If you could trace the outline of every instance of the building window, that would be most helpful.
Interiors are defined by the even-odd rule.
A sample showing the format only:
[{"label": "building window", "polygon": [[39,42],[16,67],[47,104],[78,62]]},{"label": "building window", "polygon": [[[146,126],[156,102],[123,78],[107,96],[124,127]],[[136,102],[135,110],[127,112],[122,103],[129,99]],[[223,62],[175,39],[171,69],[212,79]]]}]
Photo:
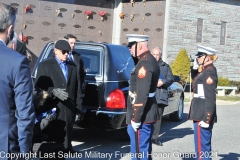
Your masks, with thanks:
[{"label": "building window", "polygon": [[198,18],[197,23],[197,31],[196,42],[200,42],[201,44],[202,40],[202,34],[203,20],[202,18]]},{"label": "building window", "polygon": [[221,27],[220,40],[220,45],[225,45],[226,29],[226,22],[221,21],[223,22],[221,22]]}]

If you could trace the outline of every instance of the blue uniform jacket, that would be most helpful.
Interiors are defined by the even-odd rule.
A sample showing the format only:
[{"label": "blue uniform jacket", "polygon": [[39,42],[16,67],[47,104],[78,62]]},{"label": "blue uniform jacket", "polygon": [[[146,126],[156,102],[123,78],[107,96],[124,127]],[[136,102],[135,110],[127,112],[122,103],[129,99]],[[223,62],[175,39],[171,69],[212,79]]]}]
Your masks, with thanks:
[{"label": "blue uniform jacket", "polygon": [[0,150],[2,154],[1,157],[3,159],[8,159],[5,157],[5,153],[24,152],[29,152],[32,146],[32,140],[34,124],[35,114],[35,110],[33,104],[33,92],[30,69],[28,59],[24,56],[15,51],[9,49],[0,39],[0,74],[1,72],[0,81],[0,131]]}]

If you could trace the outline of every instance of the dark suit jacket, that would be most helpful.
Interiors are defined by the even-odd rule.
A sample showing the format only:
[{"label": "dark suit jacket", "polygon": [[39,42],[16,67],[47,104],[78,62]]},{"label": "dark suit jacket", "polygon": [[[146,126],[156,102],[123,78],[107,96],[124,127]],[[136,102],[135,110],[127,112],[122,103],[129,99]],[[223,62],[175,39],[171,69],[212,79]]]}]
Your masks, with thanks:
[{"label": "dark suit jacket", "polygon": [[72,53],[74,60],[74,62],[77,66],[80,77],[81,85],[82,86],[85,80],[86,73],[84,65],[84,62],[80,54],[74,51]]},{"label": "dark suit jacket", "polygon": [[[50,100],[46,101],[45,105],[48,105],[48,109],[56,107],[57,109],[57,121],[54,126],[54,132],[55,136],[59,136],[61,138],[66,136],[62,134],[67,134],[68,140],[67,138],[67,142],[71,135],[69,135],[68,131],[72,132],[71,131],[75,116],[75,113],[82,109],[82,104],[80,82],[77,74],[77,70],[76,66],[72,63],[71,62],[67,62],[68,72],[68,79],[67,83],[66,81],[63,74],[61,69],[55,58],[56,57],[51,58],[40,63],[39,63],[37,72],[36,81],[36,87],[38,87],[48,92],[50,96]],[[62,101],[53,95],[52,92],[54,88],[64,88],[69,95],[68,99],[66,101]],[[67,129],[67,133],[64,133],[64,127],[68,128]]]},{"label": "dark suit jacket", "polygon": [[26,57],[6,47],[4,43],[0,40],[0,74],[1,72],[0,81],[0,130],[0,150],[6,153],[21,152],[26,152],[30,151],[31,147],[35,115],[34,105],[33,107],[32,83],[30,69],[28,61]]},{"label": "dark suit jacket", "polygon": [[166,107],[168,104],[168,88],[174,81],[174,79],[170,66],[166,63],[160,59],[158,63],[160,68],[160,72],[161,78],[158,79],[162,79],[163,85],[161,87],[157,87],[156,90],[156,94],[155,96],[158,104],[164,104],[160,106],[162,106],[162,108],[165,104]]}]

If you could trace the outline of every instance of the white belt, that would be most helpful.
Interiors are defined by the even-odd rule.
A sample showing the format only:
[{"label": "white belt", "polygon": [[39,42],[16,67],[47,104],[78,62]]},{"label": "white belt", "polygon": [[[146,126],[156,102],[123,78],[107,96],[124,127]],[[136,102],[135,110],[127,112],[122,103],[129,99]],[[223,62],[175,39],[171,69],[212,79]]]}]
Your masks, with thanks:
[{"label": "white belt", "polygon": [[198,98],[205,99],[205,96],[197,95],[199,94],[194,93],[193,97]]},{"label": "white belt", "polygon": [[[130,90],[129,92],[129,96],[133,98],[136,98],[136,94],[131,92]],[[155,96],[155,92],[151,93],[149,93],[148,97],[154,97]]]},{"label": "white belt", "polygon": [[[135,101],[137,94],[135,93],[131,93],[133,92],[129,91],[129,96],[133,98],[132,102],[130,103],[134,104],[135,102]],[[155,96],[155,92],[151,93],[149,93],[148,97],[154,97]]]}]

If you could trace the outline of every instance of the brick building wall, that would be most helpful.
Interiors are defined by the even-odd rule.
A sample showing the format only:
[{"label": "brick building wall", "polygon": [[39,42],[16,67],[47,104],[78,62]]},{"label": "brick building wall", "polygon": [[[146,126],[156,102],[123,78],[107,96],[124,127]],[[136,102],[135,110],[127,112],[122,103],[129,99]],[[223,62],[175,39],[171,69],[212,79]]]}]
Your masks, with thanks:
[{"label": "brick building wall", "polygon": [[[150,37],[148,44],[150,49],[157,46],[162,47],[163,45],[164,30],[165,10],[165,1],[146,1],[146,4],[143,3],[142,0],[138,1],[136,1],[133,5],[127,0],[127,2],[123,1],[122,6],[122,11],[125,15],[125,17],[122,22],[121,25],[121,31],[120,44],[126,45],[127,41],[125,35],[128,34],[142,34],[149,35]],[[130,19],[131,15],[134,15],[134,18],[132,20]]]},{"label": "brick building wall", "polygon": [[[1,0],[1,2],[12,5],[13,7],[17,8],[17,19],[15,29],[18,35],[22,31],[24,36],[27,36],[28,40],[27,46],[33,56],[33,62],[30,64],[32,69],[36,61],[46,43],[50,41],[54,41],[62,37],[68,33],[71,33],[77,36],[78,40],[83,41],[103,42],[112,43],[114,38],[118,39],[113,43],[117,44],[126,44],[127,42],[125,35],[130,33],[133,34],[147,34],[151,36],[149,43],[149,47],[162,46],[163,40],[165,4],[165,1],[147,1],[145,5],[141,0],[136,0],[134,6],[131,5],[130,0],[16,0]],[[117,11],[116,13],[117,8],[126,15],[122,22]],[[107,12],[103,22],[98,14],[101,11]],[[89,9],[93,13],[88,20],[84,13]],[[27,13],[23,12],[26,5],[30,5],[31,9]],[[59,8],[61,10],[61,14],[57,17],[56,12]],[[131,21],[130,17],[131,13],[135,15],[134,20]],[[119,37],[113,37],[118,32]],[[113,30],[114,22],[116,27]]]},{"label": "brick building wall", "polygon": [[[239,14],[240,6],[240,1],[236,0],[170,0],[169,11],[168,28],[166,48],[167,54],[167,58],[169,61],[173,61],[178,53],[182,48],[186,48],[189,55],[194,55],[197,51],[197,44],[211,47],[218,50],[218,59],[215,63],[218,71],[218,76],[226,77],[232,80],[240,81],[239,59],[240,61],[240,12]],[[202,19],[202,38],[201,42],[196,42],[198,18]],[[225,35],[223,34],[224,30],[224,27],[222,27],[222,22],[225,23],[226,21],[226,26]],[[220,44],[220,38],[222,35],[223,41],[225,36],[225,44]]]},{"label": "brick building wall", "polygon": [[[33,66],[42,49],[47,42],[62,37],[68,33],[72,33],[76,35],[79,40],[83,41],[104,42],[118,44],[126,44],[127,42],[125,35],[130,33],[150,35],[149,46],[150,49],[156,46],[162,47],[164,52],[164,59],[169,62],[174,61],[177,54],[182,48],[186,48],[189,55],[194,55],[197,50],[197,44],[211,47],[218,50],[218,60],[214,63],[217,67],[219,76],[227,77],[232,80],[240,80],[239,62],[240,40],[240,12],[240,1],[236,0],[166,0],[160,0],[156,1],[152,0],[147,0],[145,7],[142,0],[135,0],[134,6],[131,5],[130,0],[17,0],[1,0],[1,2],[14,6],[18,9],[17,16],[17,20],[15,30],[18,34],[22,30],[23,34],[28,37],[28,42],[27,46],[34,56],[34,61],[31,65]],[[201,37],[200,42],[196,42],[197,34],[197,27],[200,18],[202,21]],[[220,43],[221,32],[224,21],[226,28],[222,43]],[[83,13],[87,10],[91,10],[93,14],[90,19],[86,19],[86,15]],[[29,3],[32,8],[29,13],[24,13],[24,7]],[[101,10],[107,13],[103,22],[98,14]],[[62,15],[58,17],[55,15],[58,8],[62,10]],[[126,15],[122,22],[118,14],[122,12]],[[135,15],[133,20],[130,19],[131,14]],[[164,18],[167,14],[167,19]],[[25,23],[25,30],[23,27]]]},{"label": "brick building wall", "polygon": [[[105,0],[16,0],[1,0],[1,2],[12,5],[17,8],[17,18],[16,25],[14,30],[19,34],[22,29],[22,31],[24,36],[27,36],[28,38],[27,48],[32,52],[33,58],[33,62],[30,64],[32,69],[36,61],[46,43],[50,41],[54,41],[65,36],[66,34],[71,33],[75,35],[80,41],[84,41],[105,42],[111,43],[112,33],[112,25],[113,5],[113,1]],[[106,15],[103,21],[101,19],[99,15],[100,10],[106,12]],[[92,11],[92,15],[88,20],[84,13],[88,10]],[[31,9],[27,13],[23,12],[26,5],[30,5]],[[57,17],[56,13],[57,8],[61,10],[61,14]],[[23,28],[25,24],[26,28]],[[74,13],[74,17],[72,16]]]}]

